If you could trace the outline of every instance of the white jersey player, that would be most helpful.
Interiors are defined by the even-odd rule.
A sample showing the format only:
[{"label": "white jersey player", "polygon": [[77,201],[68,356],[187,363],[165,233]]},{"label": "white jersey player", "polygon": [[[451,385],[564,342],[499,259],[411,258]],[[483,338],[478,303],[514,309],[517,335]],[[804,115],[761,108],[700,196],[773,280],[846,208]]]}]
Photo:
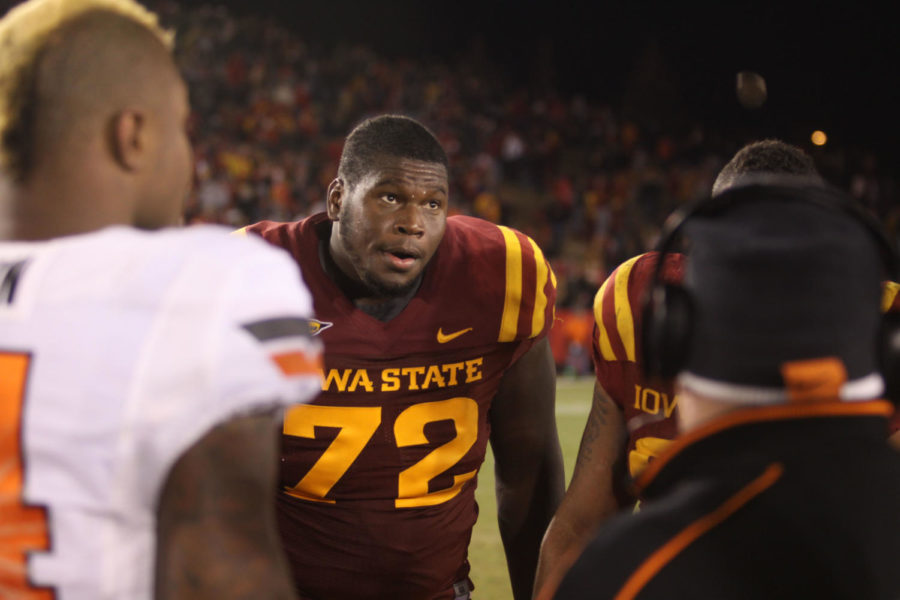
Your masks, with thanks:
[{"label": "white jersey player", "polygon": [[[153,585],[157,506],[173,463],[216,425],[234,417],[306,399],[319,390],[318,349],[309,336],[310,298],[291,259],[255,240],[235,239],[217,227],[145,233],[121,226],[94,233],[44,242],[0,242],[0,387],[4,497],[0,519],[0,545],[21,574],[20,587],[55,589],[58,599],[149,598]],[[20,592],[0,589],[0,596],[14,598]],[[22,533],[3,536],[10,527]]]},{"label": "white jersey player", "polygon": [[155,16],[134,0],[26,0],[0,19],[0,470],[0,597],[4,600],[219,600],[296,598],[277,535],[273,497],[278,478],[279,407],[308,399],[320,389],[320,349],[309,337],[310,299],[292,259],[261,242],[235,238],[214,226],[175,231],[192,178],[187,89],[171,57],[171,35],[159,27]]}]

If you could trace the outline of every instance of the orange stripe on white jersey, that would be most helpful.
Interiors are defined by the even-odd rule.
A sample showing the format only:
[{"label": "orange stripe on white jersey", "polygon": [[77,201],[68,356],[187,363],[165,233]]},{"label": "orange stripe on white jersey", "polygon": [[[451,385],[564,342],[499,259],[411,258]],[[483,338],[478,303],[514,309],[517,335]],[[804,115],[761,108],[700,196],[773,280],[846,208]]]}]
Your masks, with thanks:
[{"label": "orange stripe on white jersey", "polygon": [[316,355],[312,357],[301,351],[293,351],[271,355],[272,360],[275,362],[283,373],[288,376],[307,375],[319,375],[321,378],[323,369],[321,355]]}]

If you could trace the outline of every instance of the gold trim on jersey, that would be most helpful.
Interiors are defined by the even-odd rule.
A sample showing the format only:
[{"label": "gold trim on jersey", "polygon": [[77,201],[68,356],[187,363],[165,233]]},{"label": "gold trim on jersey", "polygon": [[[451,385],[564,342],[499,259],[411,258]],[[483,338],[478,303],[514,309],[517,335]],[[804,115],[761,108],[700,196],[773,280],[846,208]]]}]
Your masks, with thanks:
[{"label": "gold trim on jersey", "polygon": [[498,338],[498,342],[510,342],[515,340],[518,327],[519,310],[522,297],[522,249],[518,238],[510,228],[503,226],[499,226],[506,246],[506,282],[504,307],[501,320],[500,332]]},{"label": "gold trim on jersey", "polygon": [[608,333],[603,321],[602,313],[603,305],[603,298],[605,297],[606,289],[612,278],[606,278],[595,296],[594,303],[594,316],[595,322],[598,328],[598,339],[601,355],[603,359],[608,361],[615,360]]},{"label": "gold trim on jersey", "polygon": [[892,281],[886,281],[883,285],[881,304],[881,309],[882,313],[888,312],[892,306],[898,293],[900,290],[900,284]]},{"label": "gold trim on jersey", "polygon": [[[498,338],[498,342],[510,342],[518,339],[520,311],[523,305],[523,278],[525,266],[522,243],[514,230],[504,226],[498,226],[503,236],[506,248],[506,279],[505,298]],[[534,261],[536,277],[536,286],[529,338],[537,337],[547,324],[545,314],[548,302],[548,298],[544,290],[549,279],[555,289],[556,278],[539,247],[530,237],[524,236],[533,250],[533,255],[530,259]]]},{"label": "gold trim on jersey", "polygon": [[626,353],[625,360],[636,362],[636,356],[633,314],[628,296],[628,284],[632,268],[643,255],[639,255],[624,262],[616,269],[613,277],[608,277],[602,285],[595,298],[594,307],[594,316],[599,332],[599,342],[601,354],[604,359],[610,361],[623,360],[616,356],[611,344],[608,330],[603,318],[603,302],[608,284],[613,279],[613,302],[617,333]]},{"label": "gold trim on jersey", "polygon": [[535,242],[528,236],[528,241],[533,249],[536,266],[536,279],[535,304],[532,321],[532,329],[529,338],[534,338],[542,331],[545,321],[545,311],[547,303],[547,298],[543,291],[547,282],[549,269],[543,254]]},{"label": "gold trim on jersey", "polygon": [[230,234],[238,237],[246,237],[248,232],[248,226],[246,226],[231,232],[230,233]]}]

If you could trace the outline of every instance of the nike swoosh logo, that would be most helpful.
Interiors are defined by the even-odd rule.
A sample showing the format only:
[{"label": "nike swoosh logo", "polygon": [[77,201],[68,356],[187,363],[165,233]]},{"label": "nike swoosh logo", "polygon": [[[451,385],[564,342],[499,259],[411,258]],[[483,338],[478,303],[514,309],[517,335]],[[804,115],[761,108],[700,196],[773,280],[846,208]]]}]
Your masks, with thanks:
[{"label": "nike swoosh logo", "polygon": [[454,332],[448,334],[444,334],[440,327],[437,333],[437,341],[441,344],[446,343],[463,335],[473,330],[472,326],[464,329]]}]

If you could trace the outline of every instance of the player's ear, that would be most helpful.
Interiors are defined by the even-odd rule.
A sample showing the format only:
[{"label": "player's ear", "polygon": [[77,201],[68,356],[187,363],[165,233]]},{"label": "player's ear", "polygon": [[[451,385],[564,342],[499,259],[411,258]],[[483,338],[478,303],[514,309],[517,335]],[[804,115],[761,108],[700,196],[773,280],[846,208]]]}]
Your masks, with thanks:
[{"label": "player's ear", "polygon": [[113,158],[120,167],[128,171],[135,171],[140,169],[147,160],[148,131],[147,120],[144,114],[137,110],[124,110],[119,112],[112,118],[109,129],[108,138],[109,148]]},{"label": "player's ear", "polygon": [[345,190],[344,182],[339,178],[335,178],[330,184],[327,191],[326,208],[329,219],[333,221],[338,221],[341,207]]}]

